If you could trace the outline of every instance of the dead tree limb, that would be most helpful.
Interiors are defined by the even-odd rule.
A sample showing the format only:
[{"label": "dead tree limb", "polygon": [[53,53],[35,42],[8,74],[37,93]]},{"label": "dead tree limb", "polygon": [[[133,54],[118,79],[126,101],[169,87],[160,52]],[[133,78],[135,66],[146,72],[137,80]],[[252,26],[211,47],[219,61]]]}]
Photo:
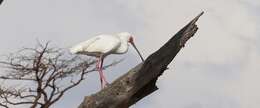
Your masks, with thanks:
[{"label": "dead tree limb", "polygon": [[7,55],[6,59],[0,60],[0,66],[3,70],[0,76],[0,108],[13,108],[14,106],[19,107],[24,105],[31,108],[48,108],[58,101],[70,90],[80,84],[84,80],[86,75],[90,72],[97,71],[94,65],[95,61],[89,58],[76,56],[66,53],[66,51],[59,48],[50,47],[48,41],[45,45],[40,43],[34,48],[24,48],[12,54]]},{"label": "dead tree limb", "polygon": [[203,13],[202,12],[176,34],[165,44],[158,50],[154,53],[149,56],[145,61],[145,62],[138,65],[132,69],[127,73],[116,80],[106,88],[97,93],[90,96],[86,96],[84,100],[78,108],[127,108],[135,103],[158,89],[155,84],[158,78],[167,68],[169,64],[174,58],[180,50],[185,45],[186,41],[190,39],[196,32],[198,29],[196,22]]}]

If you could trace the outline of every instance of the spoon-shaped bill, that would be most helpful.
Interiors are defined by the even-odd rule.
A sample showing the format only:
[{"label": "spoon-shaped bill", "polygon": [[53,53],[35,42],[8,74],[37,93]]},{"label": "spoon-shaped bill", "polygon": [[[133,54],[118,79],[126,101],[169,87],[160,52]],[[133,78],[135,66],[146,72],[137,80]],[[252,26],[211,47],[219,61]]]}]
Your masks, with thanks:
[{"label": "spoon-shaped bill", "polygon": [[141,54],[134,43],[135,42],[130,42],[134,48],[137,52],[143,62],[144,62],[144,60]]}]

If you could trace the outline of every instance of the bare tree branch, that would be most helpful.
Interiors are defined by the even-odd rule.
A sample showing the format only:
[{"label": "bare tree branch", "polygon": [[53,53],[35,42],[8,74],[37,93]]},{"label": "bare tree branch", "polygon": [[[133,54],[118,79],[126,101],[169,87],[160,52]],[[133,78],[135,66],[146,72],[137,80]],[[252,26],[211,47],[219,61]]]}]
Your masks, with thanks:
[{"label": "bare tree branch", "polygon": [[[68,91],[82,82],[87,73],[92,72],[96,70],[94,65],[96,61],[87,57],[76,56],[72,55],[61,49],[57,48],[53,48],[49,46],[49,42],[43,45],[39,41],[35,48],[25,48],[19,51],[14,54],[10,54],[7,58],[8,59],[0,62],[2,68],[3,66],[6,70],[0,76],[0,80],[6,82],[14,80],[15,81],[19,81],[19,83],[23,83],[28,84],[22,88],[16,87],[0,86],[0,106],[7,108],[12,106],[23,105],[27,105],[31,108],[48,108],[56,102],[61,99],[64,94]],[[70,82],[69,79],[75,79]]]}]

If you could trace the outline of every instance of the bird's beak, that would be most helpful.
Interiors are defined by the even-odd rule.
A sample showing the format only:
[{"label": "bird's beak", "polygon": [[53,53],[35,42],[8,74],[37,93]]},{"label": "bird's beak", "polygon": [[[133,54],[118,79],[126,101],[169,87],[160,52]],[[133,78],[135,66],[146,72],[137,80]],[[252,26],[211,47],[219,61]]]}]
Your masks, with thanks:
[{"label": "bird's beak", "polygon": [[130,41],[131,44],[135,49],[139,55],[142,61],[144,62],[144,60],[141,54],[137,48],[133,41]]}]

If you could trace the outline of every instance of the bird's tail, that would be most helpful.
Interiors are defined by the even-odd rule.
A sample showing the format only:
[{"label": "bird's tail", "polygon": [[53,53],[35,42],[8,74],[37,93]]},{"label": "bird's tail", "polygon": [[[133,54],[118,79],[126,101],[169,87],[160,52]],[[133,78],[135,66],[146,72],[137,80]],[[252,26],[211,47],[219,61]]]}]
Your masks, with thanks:
[{"label": "bird's tail", "polygon": [[70,53],[75,54],[82,50],[82,47],[80,46],[75,46],[70,48],[69,49]]}]

